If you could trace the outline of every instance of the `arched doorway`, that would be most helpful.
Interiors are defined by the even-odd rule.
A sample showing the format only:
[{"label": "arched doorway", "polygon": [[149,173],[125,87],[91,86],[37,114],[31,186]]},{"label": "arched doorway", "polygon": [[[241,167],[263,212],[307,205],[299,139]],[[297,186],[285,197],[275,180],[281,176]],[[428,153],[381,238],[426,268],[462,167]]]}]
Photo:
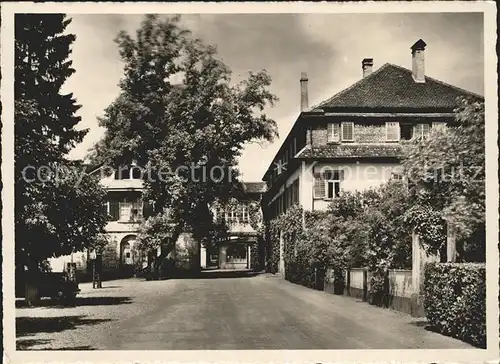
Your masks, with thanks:
[{"label": "arched doorway", "polygon": [[130,235],[121,240],[120,247],[120,267],[121,275],[125,277],[129,277],[133,275],[134,271],[134,261],[133,248],[136,241],[136,235]]}]

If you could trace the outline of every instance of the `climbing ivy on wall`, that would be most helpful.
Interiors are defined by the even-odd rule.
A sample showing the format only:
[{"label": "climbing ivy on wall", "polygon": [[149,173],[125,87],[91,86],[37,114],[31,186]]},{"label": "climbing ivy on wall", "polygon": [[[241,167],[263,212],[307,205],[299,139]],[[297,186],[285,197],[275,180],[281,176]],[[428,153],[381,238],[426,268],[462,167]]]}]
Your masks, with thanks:
[{"label": "climbing ivy on wall", "polygon": [[270,222],[271,269],[278,269],[280,249],[279,243],[281,230],[284,248],[285,279],[310,287],[315,285],[314,275],[318,270],[323,272],[328,266],[333,266],[338,279],[342,279],[343,272],[352,267],[366,266],[371,272],[371,292],[374,296],[383,291],[386,274],[389,268],[407,268],[411,263],[411,229],[404,219],[404,213],[408,207],[407,191],[401,182],[391,182],[377,189],[360,192],[346,192],[334,200],[327,211],[304,212],[300,206],[295,206]]}]

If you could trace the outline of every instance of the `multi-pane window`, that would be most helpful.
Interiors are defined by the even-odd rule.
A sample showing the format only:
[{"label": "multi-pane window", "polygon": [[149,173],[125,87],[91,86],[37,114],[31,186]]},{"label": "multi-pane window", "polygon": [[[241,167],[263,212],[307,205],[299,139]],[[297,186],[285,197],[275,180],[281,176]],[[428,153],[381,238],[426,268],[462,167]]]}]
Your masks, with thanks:
[{"label": "multi-pane window", "polygon": [[354,139],[354,123],[352,122],[342,122],[341,124],[342,140],[345,141],[353,141]]},{"label": "multi-pane window", "polygon": [[126,201],[110,202],[110,215],[116,220],[127,222],[141,221],[143,217],[143,203],[141,199],[137,201]]},{"label": "multi-pane window", "polygon": [[131,217],[130,221],[141,221],[143,217],[143,202],[140,200],[133,202],[131,208]]},{"label": "multi-pane window", "polygon": [[228,212],[227,209],[224,213],[224,215],[225,221],[231,224],[233,223],[237,223],[239,220],[239,212],[238,208],[231,208]]},{"label": "multi-pane window", "polygon": [[432,128],[441,129],[447,128],[446,127],[446,122],[433,122],[432,124]]},{"label": "multi-pane window", "polygon": [[139,179],[141,179],[142,175],[142,170],[141,168],[137,166],[125,167],[122,166],[115,170],[115,179],[118,180]]},{"label": "multi-pane window", "polygon": [[398,172],[392,172],[391,175],[391,180],[402,181],[403,179],[403,174]]},{"label": "multi-pane window", "polygon": [[328,199],[332,199],[338,197],[340,193],[340,172],[338,171],[333,171],[329,173],[328,173],[326,177],[326,198]]},{"label": "multi-pane window", "polygon": [[119,204],[119,220],[122,221],[130,221],[131,219],[131,215],[132,203],[127,201],[120,201]]},{"label": "multi-pane window", "polygon": [[115,171],[115,179],[119,180],[130,179],[130,169],[121,167]]},{"label": "multi-pane window", "polygon": [[340,124],[336,123],[329,123],[327,127],[327,142],[339,142],[340,140]]},{"label": "multi-pane window", "polygon": [[341,189],[342,171],[338,170],[333,171],[328,171],[321,173],[314,173],[314,198],[319,199],[334,199],[340,195]]},{"label": "multi-pane window", "polygon": [[249,212],[248,208],[244,207],[242,207],[242,218],[241,222],[245,224],[248,223],[249,223],[250,219],[249,216]]},{"label": "multi-pane window", "polygon": [[217,208],[215,212],[215,218],[217,223],[225,223],[227,219],[227,215],[224,209],[222,208]]},{"label": "multi-pane window", "polygon": [[400,127],[399,122],[386,122],[386,141],[399,141],[400,139]]},{"label": "multi-pane window", "polygon": [[430,129],[430,124],[417,124],[414,128],[414,133],[413,137],[416,138],[426,138],[429,133]]},{"label": "multi-pane window", "polygon": [[134,179],[141,179],[142,172],[140,168],[136,166],[135,166],[131,168],[131,178]]}]

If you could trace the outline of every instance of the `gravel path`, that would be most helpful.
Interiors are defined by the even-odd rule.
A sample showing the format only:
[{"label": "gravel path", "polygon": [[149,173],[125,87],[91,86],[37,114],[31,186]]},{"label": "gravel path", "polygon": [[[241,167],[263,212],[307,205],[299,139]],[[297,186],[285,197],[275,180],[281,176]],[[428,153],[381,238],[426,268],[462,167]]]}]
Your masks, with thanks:
[{"label": "gravel path", "polygon": [[352,298],[332,295],[298,286],[268,275],[253,277],[145,281],[134,279],[103,282],[103,289],[92,289],[91,284],[80,284],[81,291],[75,307],[57,307],[48,302],[43,308],[16,308],[17,350],[52,349],[62,350],[125,349],[143,350],[196,349],[337,349],[472,348],[468,344],[425,330],[422,321],[401,313],[371,306]]}]

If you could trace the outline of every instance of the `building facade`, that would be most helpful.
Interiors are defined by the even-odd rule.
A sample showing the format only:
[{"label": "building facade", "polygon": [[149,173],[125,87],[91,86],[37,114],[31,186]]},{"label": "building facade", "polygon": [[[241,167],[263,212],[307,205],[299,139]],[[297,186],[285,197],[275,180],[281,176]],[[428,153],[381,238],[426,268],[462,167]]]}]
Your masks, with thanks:
[{"label": "building facade", "polygon": [[242,185],[243,189],[236,199],[237,203],[229,205],[231,207],[215,207],[212,209],[214,217],[217,223],[225,223],[228,227],[228,238],[209,247],[201,247],[201,268],[207,268],[230,269],[257,269],[264,266],[263,259],[264,255],[263,251],[264,247],[261,237],[251,221],[256,216],[250,216],[253,214],[261,214],[261,201],[262,195],[266,190],[266,184],[263,182],[246,182]]},{"label": "building facade", "polygon": [[[151,207],[142,201],[142,184],[140,171],[136,166],[115,171],[103,171],[105,167],[89,168],[86,173],[101,175],[101,184],[107,192],[105,206],[109,219],[105,229],[108,242],[102,253],[102,273],[104,277],[130,277],[143,263],[147,264],[147,258],[138,255],[137,249],[137,236],[141,222],[151,212]],[[53,271],[63,271],[70,262],[74,263],[80,277],[91,274],[91,252],[87,251],[74,252],[71,256],[64,256],[51,259],[50,263]]]},{"label": "building facade", "polygon": [[[88,173],[101,175],[101,183],[107,192],[105,209],[110,217],[105,229],[108,242],[102,253],[102,277],[107,278],[126,278],[145,270],[152,261],[148,254],[139,250],[137,237],[141,223],[152,214],[153,208],[152,204],[142,200],[143,187],[140,167],[132,166],[111,172],[102,171],[104,167],[90,169]],[[260,198],[265,189],[265,182],[243,183],[243,191],[238,197],[238,203],[229,210],[212,209],[218,222],[225,222],[229,228],[227,239],[210,245],[210,247],[201,246],[187,233],[181,233],[176,242],[174,250],[166,257],[165,266],[175,261],[177,267],[188,269],[208,268],[231,269],[251,269],[259,266],[259,238],[249,221],[250,215],[247,207],[249,203],[260,203]],[[71,255],[49,259],[53,271],[65,271],[69,262],[76,265],[77,274],[81,277],[90,276],[92,270],[91,251],[78,251]],[[159,248],[158,255],[162,254]]]},{"label": "building facade", "polygon": [[420,39],[411,48],[412,70],[388,63],[373,72],[373,58],[362,59],[361,68],[362,79],[314,107],[308,108],[308,79],[304,72],[300,79],[301,101],[301,112],[263,177],[269,187],[262,201],[266,219],[271,219],[286,211],[292,205],[299,204],[306,210],[325,210],[333,199],[343,191],[365,190],[371,187],[376,187],[389,180],[402,178],[402,171],[399,162],[402,156],[401,142],[412,138],[425,137],[431,128],[443,127],[454,122],[454,111],[460,97],[484,98],[481,96],[429,77],[425,73],[425,42]]}]

